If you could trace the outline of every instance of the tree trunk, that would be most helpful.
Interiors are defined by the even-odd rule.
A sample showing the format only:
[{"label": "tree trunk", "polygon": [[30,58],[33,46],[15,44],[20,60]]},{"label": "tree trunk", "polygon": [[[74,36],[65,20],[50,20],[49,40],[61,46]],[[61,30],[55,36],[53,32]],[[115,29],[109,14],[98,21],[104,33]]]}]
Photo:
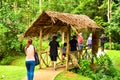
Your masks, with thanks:
[{"label": "tree trunk", "polygon": [[27,19],[27,24],[29,28],[30,24],[30,4],[29,0],[27,2],[28,9],[27,12],[28,10]]},{"label": "tree trunk", "polygon": [[39,10],[41,14],[42,10],[42,0],[39,0],[39,4],[40,10]]},{"label": "tree trunk", "polygon": [[[111,0],[108,0],[108,23],[110,23],[111,11],[111,7],[110,9],[111,4]],[[109,48],[111,51],[112,47],[112,42],[111,35],[110,35],[109,36]],[[109,31],[109,35],[110,33]]]},{"label": "tree trunk", "polygon": [[[98,48],[99,40],[98,31],[94,31],[96,32],[92,32],[92,54],[96,56],[97,52],[98,52]],[[94,56],[92,56],[92,60],[91,61],[93,65],[94,62]]]}]

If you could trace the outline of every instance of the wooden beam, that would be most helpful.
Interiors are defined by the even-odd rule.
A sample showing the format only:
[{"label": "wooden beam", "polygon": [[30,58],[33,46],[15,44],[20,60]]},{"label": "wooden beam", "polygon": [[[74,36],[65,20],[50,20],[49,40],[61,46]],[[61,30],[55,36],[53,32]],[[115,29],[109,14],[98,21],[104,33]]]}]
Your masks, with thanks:
[{"label": "wooden beam", "polygon": [[70,47],[69,40],[70,42],[70,26],[68,26],[67,37],[67,42],[66,55],[66,70],[70,69],[69,68],[68,57],[69,57]]},{"label": "wooden beam", "polygon": [[39,35],[40,43],[40,52],[39,50],[40,62],[39,67],[42,68],[41,62],[42,60],[42,28],[40,28],[40,37]]},{"label": "wooden beam", "polygon": [[65,40],[64,42],[65,38],[64,40],[65,36],[65,32],[62,32],[62,42],[64,45]]}]

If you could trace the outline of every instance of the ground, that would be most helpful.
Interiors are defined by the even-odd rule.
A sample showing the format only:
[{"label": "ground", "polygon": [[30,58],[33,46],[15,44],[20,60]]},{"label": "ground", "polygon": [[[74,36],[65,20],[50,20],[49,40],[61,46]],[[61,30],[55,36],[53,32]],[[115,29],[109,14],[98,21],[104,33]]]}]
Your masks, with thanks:
[{"label": "ground", "polygon": [[[65,70],[65,66],[63,65],[61,65],[57,67],[56,71],[54,71],[52,67],[50,67],[38,70],[34,73],[34,80],[54,80],[54,79],[59,73],[64,71]],[[27,80],[27,77],[26,77],[21,80]]]}]

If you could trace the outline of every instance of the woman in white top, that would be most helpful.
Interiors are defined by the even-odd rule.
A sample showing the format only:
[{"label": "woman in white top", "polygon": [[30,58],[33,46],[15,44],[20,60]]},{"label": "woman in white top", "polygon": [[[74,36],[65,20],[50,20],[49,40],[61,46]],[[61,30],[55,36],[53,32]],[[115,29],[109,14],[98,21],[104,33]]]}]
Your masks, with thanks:
[{"label": "woman in white top", "polygon": [[32,39],[29,39],[27,43],[27,46],[25,48],[26,58],[26,62],[27,74],[28,80],[33,80],[34,76],[35,60],[34,55],[35,50],[33,45],[32,44]]}]

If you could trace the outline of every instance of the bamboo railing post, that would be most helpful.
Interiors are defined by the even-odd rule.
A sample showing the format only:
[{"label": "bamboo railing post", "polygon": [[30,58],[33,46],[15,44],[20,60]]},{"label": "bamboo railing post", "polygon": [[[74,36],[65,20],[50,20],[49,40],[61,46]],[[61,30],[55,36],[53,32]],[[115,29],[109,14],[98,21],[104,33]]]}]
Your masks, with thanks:
[{"label": "bamboo railing post", "polygon": [[[65,34],[66,33],[62,32],[62,47],[63,47],[64,46]],[[61,47],[61,51],[59,52],[61,52],[60,57],[61,55],[61,63],[63,63],[63,60],[62,55],[63,57],[62,53],[62,49]]]},{"label": "bamboo railing post", "polygon": [[64,38],[65,34],[66,33],[62,32],[62,42],[64,45],[64,41],[65,39]]},{"label": "bamboo railing post", "polygon": [[41,62],[42,60],[42,28],[40,28],[40,37],[39,35],[40,41],[40,52],[39,50],[40,62],[39,67],[42,68]]},{"label": "bamboo railing post", "polygon": [[67,36],[67,42],[66,55],[66,70],[70,69],[69,68],[69,64],[68,62],[69,60],[68,61],[69,54],[70,50],[69,52],[70,48],[69,50],[70,46],[69,48],[70,44],[69,46],[70,36],[70,26],[68,27]]}]

